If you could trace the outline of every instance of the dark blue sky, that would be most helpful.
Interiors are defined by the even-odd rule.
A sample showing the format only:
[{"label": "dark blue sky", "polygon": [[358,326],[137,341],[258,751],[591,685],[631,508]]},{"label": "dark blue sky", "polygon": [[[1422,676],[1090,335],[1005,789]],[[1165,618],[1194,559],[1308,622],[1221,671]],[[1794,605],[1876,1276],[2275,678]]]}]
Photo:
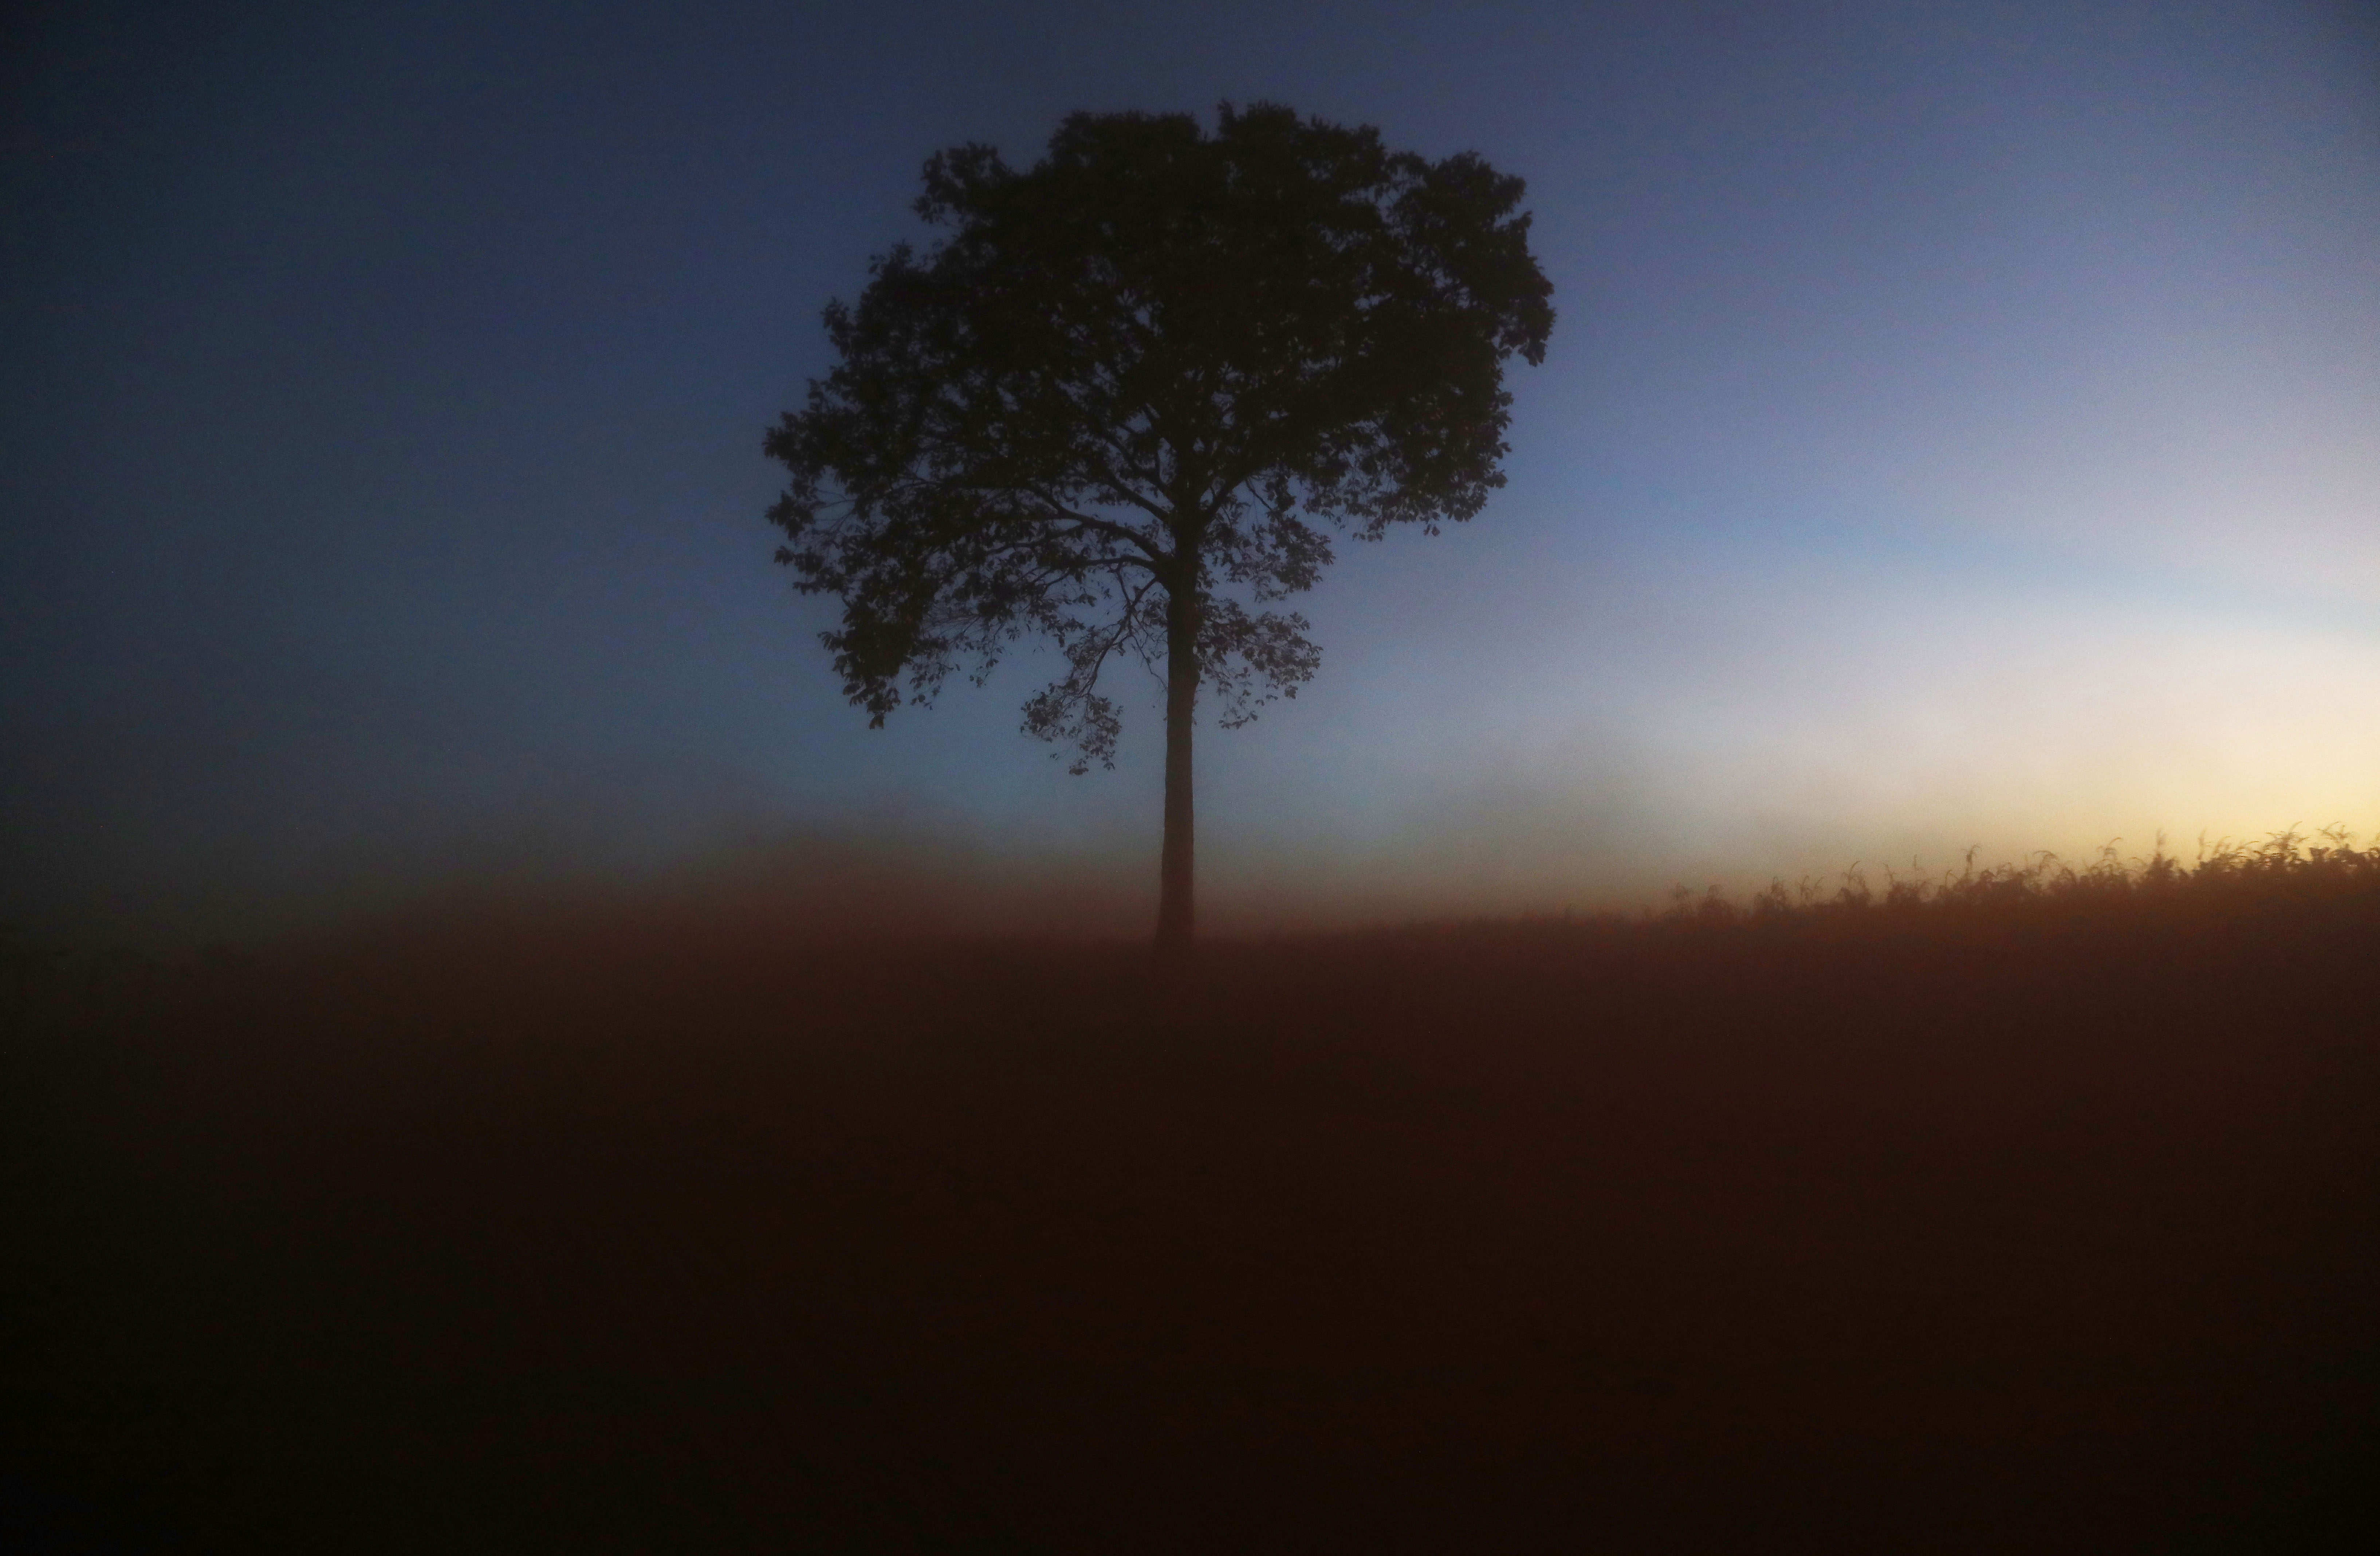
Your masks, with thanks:
[{"label": "dark blue sky", "polygon": [[902,236],[924,157],[972,139],[1029,161],[1063,112],[1276,99],[1436,156],[1468,148],[1525,178],[1560,320],[1544,368],[1516,368],[1511,485],[1465,529],[1353,549],[1309,602],[1325,668],[1300,700],[1201,746],[1202,835],[1211,902],[1250,922],[1311,900],[1359,914],[1642,899],[1674,880],[1746,881],[1851,862],[2324,823],[2379,823],[2380,614],[2380,42],[2350,6],[2188,4],[1549,6],[510,5],[87,6],[55,13],[9,79],[0,562],[0,916],[159,933],[237,930],[510,872],[604,879],[720,862],[800,830],[1154,876],[1156,703],[1136,707],[1123,772],[1076,780],[1015,728],[1031,663],[868,734],[814,643],[830,606],[791,597],[761,515],[778,484],[759,433],[827,362],[817,310]]}]

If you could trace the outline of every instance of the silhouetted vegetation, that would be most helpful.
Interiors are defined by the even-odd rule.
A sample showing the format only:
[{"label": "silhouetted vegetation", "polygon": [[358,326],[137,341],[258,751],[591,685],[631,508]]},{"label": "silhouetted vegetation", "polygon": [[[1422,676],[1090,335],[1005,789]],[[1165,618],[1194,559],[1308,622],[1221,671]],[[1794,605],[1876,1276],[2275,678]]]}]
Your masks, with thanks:
[{"label": "silhouetted vegetation", "polygon": [[1068,671],[1026,704],[1025,731],[1075,748],[1074,772],[1113,762],[1122,715],[1099,686],[1104,670],[1136,660],[1166,687],[1166,784],[1158,944],[1177,951],[1193,934],[1192,722],[1199,701],[1227,729],[1312,676],[1320,657],[1302,615],[1261,609],[1312,588],[1332,558],[1331,529],[1377,541],[1394,526],[1466,521],[1502,483],[1508,357],[1540,362],[1554,321],[1550,285],[1529,252],[1522,184],[1468,152],[1437,161],[1385,149],[1376,129],[1304,118],[1278,104],[1220,105],[1211,137],[1189,115],[1071,114],[1040,162],[1020,173],[978,143],[932,156],[916,211],[952,232],[921,259],[903,244],[878,257],[856,307],[832,302],[824,314],[837,365],[765,440],[793,479],[770,516],[792,542],[777,553],[805,591],[839,597],[843,623],[822,635],[849,697],[877,724],[905,702],[927,703],[963,663],[977,684],[1026,635],[1053,639]]},{"label": "silhouetted vegetation", "polygon": [[[1831,894],[1806,881],[1791,889],[1779,881],[1754,899],[1749,913],[1761,918],[1834,912],[1930,910],[1965,916],[2087,917],[2128,908],[2180,914],[2226,914],[2287,903],[2315,906],[2370,899],[2380,887],[2380,844],[2360,851],[2345,830],[2332,827],[2309,837],[2293,828],[2253,845],[2228,839],[2202,845],[2196,863],[2186,866],[2166,852],[2162,836],[2149,857],[2125,860],[2110,842],[2090,864],[2079,868],[2046,851],[2020,863],[1976,870],[1972,849],[1959,872],[1935,878],[1914,869],[1906,879],[1889,871],[1880,894],[1855,865]],[[1727,910],[1710,897],[1694,911],[1724,918]]]},{"label": "silhouetted vegetation", "polygon": [[1167,982],[1129,949],[986,941],[795,942],[762,918],[584,913],[451,920],[176,964],[16,955],[8,1057],[15,1482],[30,1527],[81,1548],[1010,1550],[2362,1550],[2373,1530],[2380,1320],[2380,849],[2292,834],[2199,855],[1844,879],[1642,914],[1225,942]]}]

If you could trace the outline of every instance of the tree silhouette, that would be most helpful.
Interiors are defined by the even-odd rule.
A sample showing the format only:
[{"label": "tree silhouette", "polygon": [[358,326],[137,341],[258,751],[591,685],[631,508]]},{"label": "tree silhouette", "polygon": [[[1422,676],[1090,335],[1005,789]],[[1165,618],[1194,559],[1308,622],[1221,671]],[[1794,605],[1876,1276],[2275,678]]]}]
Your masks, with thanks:
[{"label": "tree silhouette", "polygon": [[1377,129],[1304,119],[1279,104],[1223,105],[1211,136],[1190,115],[1074,114],[1060,125],[1042,161],[1022,173],[972,142],[929,158],[916,212],[951,233],[922,255],[902,243],[877,258],[856,306],[830,302],[823,318],[839,361],[769,433],[764,447],[793,477],[769,516],[790,538],[777,553],[803,591],[841,597],[841,627],[821,634],[851,699],[878,725],[901,703],[928,704],[962,663],[979,686],[1006,650],[1031,633],[1055,640],[1068,670],[1024,705],[1024,730],[1074,748],[1073,772],[1113,764],[1121,716],[1099,679],[1111,662],[1135,659],[1163,678],[1167,735],[1159,949],[1186,947],[1193,930],[1192,725],[1202,689],[1228,729],[1312,676],[1319,660],[1303,615],[1261,608],[1311,588],[1333,555],[1327,528],[1378,540],[1391,525],[1468,520],[1498,485],[1510,406],[1501,370],[1512,352],[1539,363],[1553,321],[1549,285],[1528,250],[1523,184],[1468,152],[1436,161],[1384,149]]}]

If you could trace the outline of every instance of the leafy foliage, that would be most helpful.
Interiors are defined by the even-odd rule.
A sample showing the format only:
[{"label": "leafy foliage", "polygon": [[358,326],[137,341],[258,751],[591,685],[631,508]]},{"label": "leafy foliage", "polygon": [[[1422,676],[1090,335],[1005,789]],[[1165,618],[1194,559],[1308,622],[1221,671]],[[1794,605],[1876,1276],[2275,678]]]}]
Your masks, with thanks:
[{"label": "leafy foliage", "polygon": [[1030,633],[1055,640],[1068,671],[1025,704],[1026,731],[1075,748],[1074,772],[1112,762],[1122,719],[1099,679],[1119,658],[1159,670],[1171,651],[1189,651],[1230,728],[1312,676],[1319,659],[1303,615],[1263,608],[1311,589],[1332,558],[1332,530],[1377,540],[1392,525],[1467,520],[1497,485],[1509,414],[1500,365],[1512,352],[1539,362],[1553,319],[1549,286],[1528,253],[1522,184],[1468,152],[1436,162],[1384,149],[1376,130],[1300,118],[1286,107],[1222,105],[1211,136],[1190,115],[1075,114],[1061,124],[1042,162],[1018,173],[988,146],[965,144],[929,160],[917,214],[951,233],[924,254],[903,243],[877,258],[859,302],[824,311],[838,362],[765,442],[793,478],[771,513],[801,591],[840,596],[842,625],[823,634],[849,698],[878,724],[902,703],[927,704],[957,669],[980,685],[1008,649]]}]

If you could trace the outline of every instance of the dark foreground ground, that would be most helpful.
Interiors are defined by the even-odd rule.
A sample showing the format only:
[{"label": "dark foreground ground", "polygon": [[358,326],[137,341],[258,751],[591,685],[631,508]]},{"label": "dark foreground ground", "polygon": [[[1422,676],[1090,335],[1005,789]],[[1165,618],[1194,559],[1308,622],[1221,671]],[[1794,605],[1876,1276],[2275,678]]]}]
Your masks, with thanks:
[{"label": "dark foreground ground", "polygon": [[66,963],[18,971],[7,1042],[8,1511],[0,1543],[91,1550],[840,1551],[2362,1551],[2380,1547],[2380,914],[2370,893],[2193,912],[1813,914],[1718,925],[1505,928],[1219,947],[1172,985],[1131,950],[955,945],[807,950],[759,929],[615,916],[447,926],[181,968]]}]

